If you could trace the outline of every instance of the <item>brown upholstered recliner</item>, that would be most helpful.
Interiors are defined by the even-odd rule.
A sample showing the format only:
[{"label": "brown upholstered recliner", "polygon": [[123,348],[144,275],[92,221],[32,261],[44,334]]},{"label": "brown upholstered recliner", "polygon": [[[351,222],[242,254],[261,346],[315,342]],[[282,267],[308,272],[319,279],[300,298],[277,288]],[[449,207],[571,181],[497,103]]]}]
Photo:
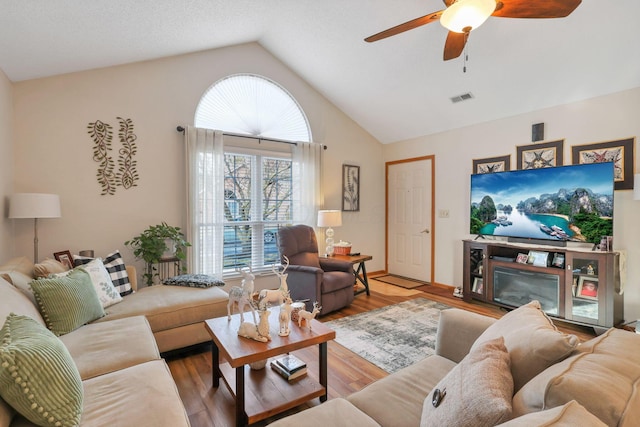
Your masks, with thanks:
[{"label": "brown upholstered recliner", "polygon": [[355,278],[353,266],[350,262],[319,256],[316,236],[313,228],[305,225],[295,225],[278,229],[278,246],[281,258],[285,255],[289,260],[289,266],[286,271],[288,275],[287,282],[291,297],[294,301],[299,300],[308,300],[306,304],[309,312],[312,308],[313,302],[318,301],[322,307],[320,314],[325,314],[347,306],[353,301]]}]

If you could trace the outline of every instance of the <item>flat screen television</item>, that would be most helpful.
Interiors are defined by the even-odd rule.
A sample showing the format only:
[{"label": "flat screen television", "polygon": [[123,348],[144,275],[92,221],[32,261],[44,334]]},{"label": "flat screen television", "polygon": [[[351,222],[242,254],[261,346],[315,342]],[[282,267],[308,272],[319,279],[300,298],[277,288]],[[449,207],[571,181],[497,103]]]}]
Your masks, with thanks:
[{"label": "flat screen television", "polygon": [[560,241],[574,241],[599,243],[602,237],[613,235],[614,166],[612,162],[556,167],[471,175],[471,200],[470,233],[480,235],[503,236],[521,239]]}]

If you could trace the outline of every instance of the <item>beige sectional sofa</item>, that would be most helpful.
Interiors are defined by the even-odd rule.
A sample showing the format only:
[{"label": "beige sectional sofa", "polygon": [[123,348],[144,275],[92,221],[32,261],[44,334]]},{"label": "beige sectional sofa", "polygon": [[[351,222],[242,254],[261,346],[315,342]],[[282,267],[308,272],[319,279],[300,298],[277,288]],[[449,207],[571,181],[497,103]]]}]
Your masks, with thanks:
[{"label": "beige sectional sofa", "polygon": [[[161,353],[209,341],[210,337],[204,326],[204,320],[215,317],[225,316],[227,312],[228,294],[221,287],[198,288],[159,285],[137,289],[136,268],[127,265],[128,277],[134,292],[123,297],[123,301],[110,306],[105,310],[107,315],[95,321],[102,322],[133,316],[144,315],[148,320]],[[28,284],[34,279],[34,263],[26,257],[17,257],[0,266],[0,275],[29,296],[35,304]]]},{"label": "beige sectional sofa", "polygon": [[[105,316],[58,337],[48,330],[28,285],[33,278],[34,265],[26,258],[16,258],[0,266],[0,316],[2,329],[0,359],[0,385],[3,394],[14,386],[21,387],[24,395],[43,418],[43,422],[33,421],[34,414],[23,416],[24,410],[17,411],[0,397],[0,427],[22,427],[38,425],[75,425],[79,423],[55,421],[61,409],[52,403],[57,396],[66,401],[66,391],[57,394],[55,390],[66,390],[60,383],[73,385],[73,375],[78,377],[80,391],[71,389],[68,393],[70,400],[80,394],[79,426],[189,426],[189,421],[171,374],[159,353],[210,340],[203,324],[203,319],[226,315],[227,294],[221,288],[213,287],[207,289],[161,285],[137,290],[118,303],[105,308]],[[18,331],[34,329],[39,334],[48,334],[43,341],[53,341],[54,350],[29,349],[30,341],[17,339]],[[47,366],[40,358],[48,355],[50,350],[54,356],[45,360],[57,363],[62,359],[64,368],[71,373],[69,382],[58,365]],[[25,373],[29,370],[47,380],[30,382]],[[136,289],[135,270],[128,267],[132,287]],[[49,401],[53,408],[50,414],[42,401]],[[27,365],[23,360],[35,357],[34,365]],[[14,380],[7,382],[7,374],[13,375]],[[42,382],[47,384],[44,390],[38,390]],[[33,340],[34,346],[40,345],[38,340]]]},{"label": "beige sectional sofa", "polygon": [[[457,309],[442,311],[437,335],[436,354],[388,376],[345,398],[336,398],[314,407],[272,423],[272,427],[317,426],[393,426],[402,427],[471,426],[476,427],[500,425],[506,427],[557,426],[638,426],[640,416],[640,334],[613,328],[589,341],[580,344],[576,336],[560,333],[535,301],[509,313],[499,320]],[[447,391],[436,408],[432,401],[436,389]]]}]

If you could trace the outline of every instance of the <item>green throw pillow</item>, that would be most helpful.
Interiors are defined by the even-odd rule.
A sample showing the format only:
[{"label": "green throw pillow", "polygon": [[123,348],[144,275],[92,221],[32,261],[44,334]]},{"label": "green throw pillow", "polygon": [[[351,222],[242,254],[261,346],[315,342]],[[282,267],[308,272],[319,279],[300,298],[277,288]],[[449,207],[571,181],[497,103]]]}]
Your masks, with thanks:
[{"label": "green throw pillow", "polygon": [[78,268],[65,277],[45,278],[33,280],[30,285],[36,299],[41,314],[48,328],[58,336],[68,333],[87,323],[106,315],[88,273]]},{"label": "green throw pillow", "polygon": [[19,413],[38,426],[57,426],[62,427],[79,425],[83,406],[83,390],[80,375],[68,351],[61,341],[39,323],[28,316],[22,316],[11,313],[0,330],[0,396]]}]

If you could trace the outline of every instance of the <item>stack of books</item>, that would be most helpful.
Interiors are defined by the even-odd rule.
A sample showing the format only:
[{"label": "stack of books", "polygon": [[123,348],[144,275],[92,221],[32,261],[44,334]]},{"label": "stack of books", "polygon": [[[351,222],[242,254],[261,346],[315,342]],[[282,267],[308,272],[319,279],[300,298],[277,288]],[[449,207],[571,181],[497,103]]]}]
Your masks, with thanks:
[{"label": "stack of books", "polygon": [[281,357],[274,359],[270,363],[272,369],[286,379],[290,381],[300,377],[307,373],[307,366],[305,362],[290,353]]}]

